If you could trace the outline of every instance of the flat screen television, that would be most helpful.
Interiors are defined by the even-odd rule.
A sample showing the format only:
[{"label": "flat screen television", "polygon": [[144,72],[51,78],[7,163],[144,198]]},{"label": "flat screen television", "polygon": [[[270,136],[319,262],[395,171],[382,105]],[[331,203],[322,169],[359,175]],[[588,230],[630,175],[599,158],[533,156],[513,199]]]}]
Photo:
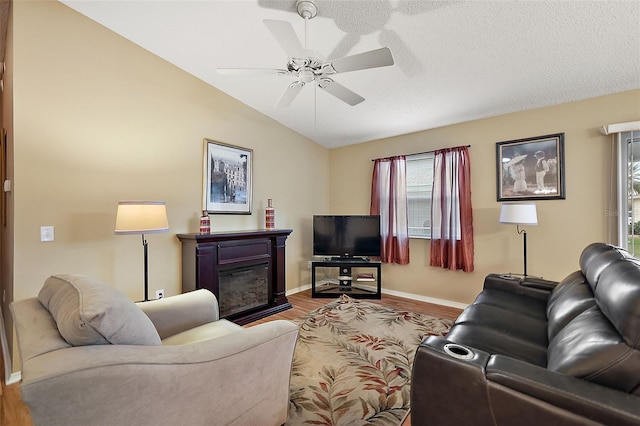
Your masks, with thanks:
[{"label": "flat screen television", "polygon": [[313,255],[318,256],[329,256],[333,258],[351,259],[355,257],[360,258],[377,257],[381,254],[380,215],[313,215]]}]

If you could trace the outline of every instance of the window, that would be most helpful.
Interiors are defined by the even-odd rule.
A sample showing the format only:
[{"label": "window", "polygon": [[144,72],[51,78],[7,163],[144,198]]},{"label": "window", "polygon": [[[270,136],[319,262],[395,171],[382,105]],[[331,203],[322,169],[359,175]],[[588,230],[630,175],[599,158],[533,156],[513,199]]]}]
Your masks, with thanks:
[{"label": "window", "polygon": [[606,216],[608,217],[609,233],[608,242],[626,249],[634,256],[640,256],[640,240],[639,236],[640,224],[640,121],[620,123],[603,126],[604,134],[613,135],[612,176],[611,186],[613,190],[607,205]]},{"label": "window", "polygon": [[434,157],[433,153],[406,155],[406,178],[407,200],[408,228],[408,234],[410,238],[430,238],[431,234],[431,202],[433,178],[433,169]]},{"label": "window", "polygon": [[[621,203],[625,208],[619,210],[626,212],[619,215],[619,229],[626,234],[626,238],[620,238],[620,240],[626,242],[628,251],[635,256],[640,255],[640,240],[638,236],[640,229],[640,132],[624,132],[619,134],[619,152],[621,156],[620,168],[626,172],[619,186]],[[619,245],[624,246],[625,242]]]}]

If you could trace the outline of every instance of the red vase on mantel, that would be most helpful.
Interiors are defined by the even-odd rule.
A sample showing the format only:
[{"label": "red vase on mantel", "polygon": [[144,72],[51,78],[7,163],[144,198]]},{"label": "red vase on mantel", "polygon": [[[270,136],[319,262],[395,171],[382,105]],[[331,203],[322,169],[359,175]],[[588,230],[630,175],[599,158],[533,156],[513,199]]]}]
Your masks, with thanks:
[{"label": "red vase on mantel", "polygon": [[265,228],[268,230],[274,230],[275,228],[275,210],[273,207],[272,203],[272,199],[268,199],[268,205],[266,209],[265,210]]},{"label": "red vase on mantel", "polygon": [[210,219],[207,210],[203,211],[202,215],[200,219],[200,234],[210,234]]}]

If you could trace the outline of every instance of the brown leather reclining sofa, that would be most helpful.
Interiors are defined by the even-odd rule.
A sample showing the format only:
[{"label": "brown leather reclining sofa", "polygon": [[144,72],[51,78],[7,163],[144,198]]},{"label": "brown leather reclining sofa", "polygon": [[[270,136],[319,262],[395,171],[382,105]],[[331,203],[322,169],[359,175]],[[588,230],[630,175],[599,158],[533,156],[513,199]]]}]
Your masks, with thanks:
[{"label": "brown leather reclining sofa", "polygon": [[429,337],[418,347],[413,368],[411,398],[411,425],[590,425],[595,424],[618,425],[640,425],[640,260],[634,258],[625,250],[602,243],[594,243],[584,249],[580,258],[580,270],[571,274],[559,283],[530,277],[525,278],[492,274],[485,278],[484,288],[473,303],[463,311],[446,337]]}]

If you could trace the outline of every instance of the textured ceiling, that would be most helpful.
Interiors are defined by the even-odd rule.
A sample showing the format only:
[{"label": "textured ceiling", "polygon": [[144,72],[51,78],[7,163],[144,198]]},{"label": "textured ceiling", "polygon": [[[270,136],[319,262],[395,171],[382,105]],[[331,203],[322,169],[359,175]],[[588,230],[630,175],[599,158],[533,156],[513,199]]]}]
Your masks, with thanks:
[{"label": "textured ceiling", "polygon": [[301,42],[305,44],[305,22],[295,12],[295,1],[241,0],[159,1],[63,0],[65,4],[235,98],[310,139],[331,148],[483,118],[640,88],[640,1],[518,1],[318,0],[319,15],[307,23],[306,48],[318,51],[328,59],[350,55],[386,46],[391,49],[395,62],[394,66],[339,74],[334,79],[366,99],[362,104],[350,106],[308,84],[287,109],[273,107],[293,78],[274,75],[234,76],[218,74],[217,68],[284,68],[287,60],[285,53],[263,24],[262,19],[286,20],[291,23]]}]

